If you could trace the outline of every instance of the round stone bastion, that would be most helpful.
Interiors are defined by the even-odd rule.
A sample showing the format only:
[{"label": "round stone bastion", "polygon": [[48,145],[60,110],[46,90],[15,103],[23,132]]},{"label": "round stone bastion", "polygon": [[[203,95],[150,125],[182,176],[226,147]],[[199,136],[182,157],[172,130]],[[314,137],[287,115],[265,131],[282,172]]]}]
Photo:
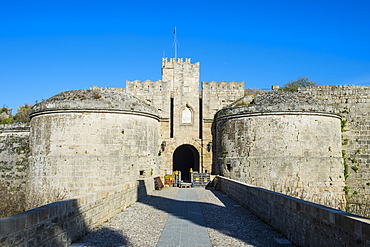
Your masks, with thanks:
[{"label": "round stone bastion", "polygon": [[334,106],[328,105],[311,96],[299,93],[283,92],[266,92],[251,98],[245,97],[216,113],[212,128],[213,138],[213,172],[249,184],[324,205],[342,209],[345,205],[343,163],[342,158],[341,119]]},{"label": "round stone bastion", "polygon": [[159,117],[156,109],[142,102],[133,96],[117,89],[103,89],[95,87],[91,89],[69,91],[63,92],[39,103],[34,106],[31,116],[31,123],[30,144],[31,150],[29,180],[28,187],[29,193],[36,193],[39,197],[52,198],[56,195],[65,193],[69,196],[80,195],[107,187],[134,181],[138,179],[152,176],[159,173],[157,158],[158,154],[158,125]]}]

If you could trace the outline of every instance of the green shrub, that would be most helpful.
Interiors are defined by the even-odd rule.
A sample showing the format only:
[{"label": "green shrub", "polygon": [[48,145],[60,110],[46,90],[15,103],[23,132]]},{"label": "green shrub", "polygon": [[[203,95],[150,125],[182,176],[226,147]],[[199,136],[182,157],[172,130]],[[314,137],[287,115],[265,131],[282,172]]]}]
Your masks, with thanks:
[{"label": "green shrub", "polygon": [[4,119],[0,119],[0,124],[9,124],[14,123],[14,118],[12,117],[11,117]]},{"label": "green shrub", "polygon": [[353,166],[351,167],[353,171],[354,170],[356,173],[359,169],[359,167],[357,166]]},{"label": "green shrub", "polygon": [[347,186],[345,186],[343,190],[345,193],[345,195],[348,195],[350,190],[351,189]]},{"label": "green shrub", "polygon": [[20,122],[30,122],[30,115],[32,112],[32,106],[30,106],[27,104],[25,104],[25,105],[18,108],[18,112],[14,117],[15,121]]},{"label": "green shrub", "polygon": [[25,195],[23,191],[19,188],[9,189],[7,185],[3,180],[0,184],[0,218],[4,218],[9,216],[23,212],[26,210],[26,206]]}]

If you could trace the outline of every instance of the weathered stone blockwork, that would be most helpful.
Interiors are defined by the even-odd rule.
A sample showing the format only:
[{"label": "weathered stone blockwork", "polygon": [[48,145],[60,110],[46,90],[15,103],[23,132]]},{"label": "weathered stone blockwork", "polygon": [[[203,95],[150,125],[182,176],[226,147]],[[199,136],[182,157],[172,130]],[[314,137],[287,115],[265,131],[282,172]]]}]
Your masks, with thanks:
[{"label": "weathered stone blockwork", "polygon": [[214,116],[216,112],[224,107],[233,103],[238,100],[244,96],[244,82],[234,82],[236,81],[228,82],[223,81],[221,82],[217,82],[213,81],[209,82],[204,82],[203,80],[202,85],[202,95],[204,108],[203,106],[204,113],[203,114],[205,121],[213,121]]},{"label": "weathered stone blockwork", "polygon": [[346,178],[346,188],[348,209],[352,212],[361,214],[370,217],[370,129],[370,86],[360,85],[340,85],[336,86],[321,86],[300,88],[299,91],[303,93],[309,94],[328,103],[336,106],[340,111],[342,118],[342,146],[344,162],[344,171]]},{"label": "weathered stone blockwork", "polygon": [[127,183],[110,187],[91,193],[66,200],[53,203],[18,214],[6,218],[0,219],[0,246],[30,246],[68,246],[73,242],[118,213],[141,198],[151,193],[154,189],[154,182],[152,177],[131,183]]},{"label": "weathered stone blockwork", "polygon": [[326,246],[330,247],[345,246],[370,246],[370,220],[338,210],[302,200],[282,194],[274,192],[223,177],[216,177],[215,182],[217,187],[234,200],[249,210],[264,221],[285,235],[290,241],[299,246]]},{"label": "weathered stone blockwork", "polygon": [[29,174],[29,190],[38,191],[39,195],[48,190],[55,189],[66,191],[68,197],[79,195],[116,185],[159,174],[159,166],[157,162],[158,146],[158,119],[155,109],[142,103],[137,99],[121,91],[113,90],[96,90],[79,90],[67,92],[57,95],[36,105],[31,121],[31,128],[30,143],[32,150],[31,162]]},{"label": "weathered stone blockwork", "polygon": [[[165,140],[166,146],[163,150],[157,149],[160,154],[161,169],[162,175],[169,170],[173,170],[173,165],[172,161],[175,150],[183,144],[192,146],[196,155],[202,157],[203,150],[202,141],[199,136],[200,127],[199,108],[199,63],[192,64],[189,59],[162,58],[162,80],[156,81],[126,81],[126,92],[136,96],[146,103],[155,107],[158,111],[160,118],[158,146]],[[183,120],[183,110],[188,111],[187,119]],[[204,168],[209,170],[208,165]],[[204,160],[200,158],[200,163]]]},{"label": "weathered stone blockwork", "polygon": [[[195,170],[211,172],[212,153],[209,148],[212,138],[210,128],[214,113],[218,110],[236,100],[244,95],[244,82],[239,83],[237,82],[202,82],[200,88],[200,64],[196,63],[192,64],[190,59],[174,58],[168,59],[163,57],[162,62],[162,80],[154,81],[126,81],[126,92],[134,95],[143,101],[153,106],[158,110],[160,118],[159,135],[159,146],[164,140],[166,143],[166,147],[164,151],[159,150],[161,155],[160,159],[162,172],[169,170],[173,170],[173,159],[175,151],[180,147],[185,145],[192,147],[194,152],[199,158],[199,166]],[[171,101],[173,106],[171,119]],[[184,112],[187,112],[186,118]]]},{"label": "weathered stone blockwork", "polygon": [[28,124],[2,124],[0,127],[0,170],[2,185],[4,185],[11,190],[24,189],[25,184],[27,180],[29,162],[28,161],[28,157],[30,152],[29,145],[29,134],[30,128]]},{"label": "weathered stone blockwork", "polygon": [[333,113],[336,109],[310,97],[296,93],[273,93],[260,94],[250,105],[238,106],[233,105],[218,112],[215,119],[213,131],[214,135],[214,172],[236,180],[314,202],[337,208],[345,209],[343,168],[341,154],[341,144],[340,117]]}]

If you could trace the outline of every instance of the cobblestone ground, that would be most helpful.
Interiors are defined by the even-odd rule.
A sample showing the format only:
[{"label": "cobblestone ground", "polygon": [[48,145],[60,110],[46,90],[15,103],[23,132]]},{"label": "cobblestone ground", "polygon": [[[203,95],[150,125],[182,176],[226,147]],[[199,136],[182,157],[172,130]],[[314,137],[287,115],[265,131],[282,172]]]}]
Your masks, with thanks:
[{"label": "cobblestone ground", "polygon": [[[146,197],[120,213],[109,221],[80,240],[71,246],[83,246],[96,247],[105,246],[156,246],[169,215],[176,200],[179,188],[165,188],[160,191],[154,191],[152,195]],[[294,246],[289,244],[280,244],[276,241],[285,241],[284,237],[275,231],[252,214],[237,204],[221,192],[200,188],[189,188],[192,190],[196,190],[200,205],[208,231],[211,242],[213,246]]]}]

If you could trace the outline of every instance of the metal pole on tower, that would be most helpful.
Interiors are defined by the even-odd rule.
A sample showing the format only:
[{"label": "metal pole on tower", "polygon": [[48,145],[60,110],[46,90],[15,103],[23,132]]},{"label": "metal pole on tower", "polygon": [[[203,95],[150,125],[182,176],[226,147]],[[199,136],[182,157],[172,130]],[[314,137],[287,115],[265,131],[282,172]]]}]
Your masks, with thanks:
[{"label": "metal pole on tower", "polygon": [[174,27],[174,32],[173,30],[174,37],[174,41],[173,45],[174,47],[174,51],[175,59],[177,59],[177,45],[178,41],[177,43],[176,31],[176,27]]}]

